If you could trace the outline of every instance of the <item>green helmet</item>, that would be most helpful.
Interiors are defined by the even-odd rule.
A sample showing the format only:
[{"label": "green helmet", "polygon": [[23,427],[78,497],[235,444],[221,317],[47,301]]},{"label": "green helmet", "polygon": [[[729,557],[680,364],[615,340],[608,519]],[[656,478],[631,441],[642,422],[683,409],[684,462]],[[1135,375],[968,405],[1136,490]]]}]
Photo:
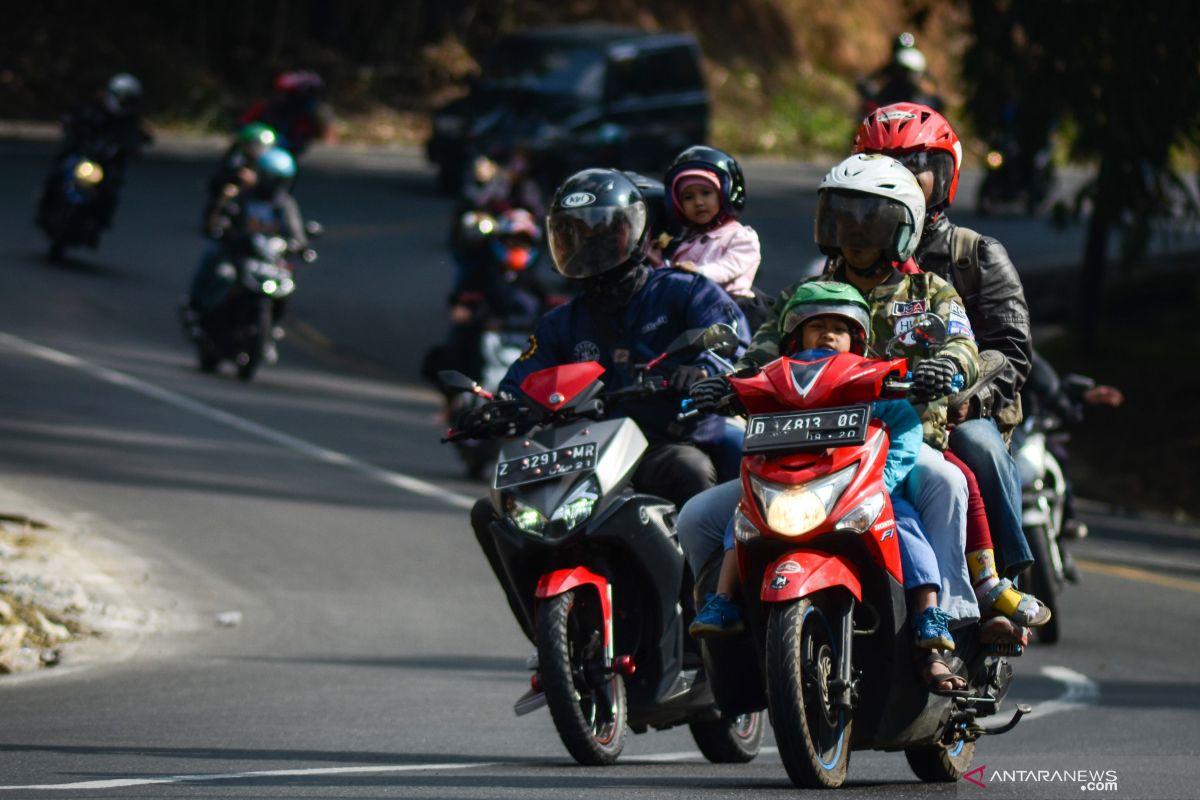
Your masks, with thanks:
[{"label": "green helmet", "polygon": [[272,147],[276,144],[277,136],[274,130],[269,126],[262,123],[250,123],[241,128],[236,138],[241,146],[258,145],[265,149]]},{"label": "green helmet", "polygon": [[870,340],[871,325],[869,305],[858,290],[849,284],[829,281],[809,281],[800,285],[784,306],[779,318],[781,337],[786,338],[797,333],[806,321],[817,316],[832,315],[845,319],[851,327],[852,351],[863,355]]}]

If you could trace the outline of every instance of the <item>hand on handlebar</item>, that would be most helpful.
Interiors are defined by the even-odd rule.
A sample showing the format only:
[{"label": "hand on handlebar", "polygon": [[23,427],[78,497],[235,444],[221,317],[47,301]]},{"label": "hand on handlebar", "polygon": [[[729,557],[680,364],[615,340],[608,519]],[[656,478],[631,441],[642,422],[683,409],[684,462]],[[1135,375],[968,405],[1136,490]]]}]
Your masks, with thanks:
[{"label": "hand on handlebar", "polygon": [[695,385],[706,380],[708,373],[703,367],[688,365],[681,365],[672,372],[668,379],[669,388],[675,391],[683,393],[688,392]]},{"label": "hand on handlebar", "polygon": [[957,366],[952,360],[944,357],[933,357],[920,362],[913,371],[912,397],[918,402],[927,402],[955,391],[954,378],[959,378],[959,388],[962,384],[962,379]]},{"label": "hand on handlebar", "polygon": [[725,376],[716,376],[698,381],[690,387],[689,394],[694,406],[695,410],[701,413],[712,413],[720,407],[721,402],[733,391]]}]

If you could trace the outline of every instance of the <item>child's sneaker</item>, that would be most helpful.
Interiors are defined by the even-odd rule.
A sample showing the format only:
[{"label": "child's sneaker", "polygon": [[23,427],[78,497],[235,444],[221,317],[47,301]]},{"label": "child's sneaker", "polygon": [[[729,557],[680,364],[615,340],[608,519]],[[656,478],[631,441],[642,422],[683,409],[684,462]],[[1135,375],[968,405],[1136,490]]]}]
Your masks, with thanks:
[{"label": "child's sneaker", "polygon": [[948,627],[950,617],[941,609],[935,606],[928,608],[915,620],[914,627],[916,635],[916,646],[921,649],[954,651],[955,647],[954,641]]},{"label": "child's sneaker", "polygon": [[705,604],[689,627],[689,634],[695,638],[718,638],[734,635],[743,631],[744,627],[739,607],[726,595],[708,592]]}]

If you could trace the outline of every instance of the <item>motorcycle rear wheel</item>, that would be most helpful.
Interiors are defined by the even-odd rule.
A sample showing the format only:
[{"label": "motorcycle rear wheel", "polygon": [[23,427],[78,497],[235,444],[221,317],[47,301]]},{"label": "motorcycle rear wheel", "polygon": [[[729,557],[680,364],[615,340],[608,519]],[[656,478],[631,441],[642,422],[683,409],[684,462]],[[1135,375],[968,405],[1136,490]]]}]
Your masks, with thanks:
[{"label": "motorcycle rear wheel", "polygon": [[905,756],[914,774],[923,781],[945,783],[955,782],[968,771],[973,759],[976,743],[960,740],[950,748],[940,745],[929,747],[912,747],[905,750]]},{"label": "motorcycle rear wheel", "polygon": [[759,753],[763,732],[762,716],[759,711],[732,717],[725,717],[715,720],[689,723],[689,729],[698,747],[704,756],[712,763],[746,763],[753,760]]},{"label": "motorcycle rear wheel", "polygon": [[803,788],[839,788],[847,777],[853,721],[847,710],[834,710],[829,703],[828,680],[836,668],[838,640],[820,602],[818,593],[816,604],[809,596],[771,609],[767,633],[767,690],[771,719],[781,758],[794,785]]},{"label": "motorcycle rear wheel", "polygon": [[1024,573],[1028,581],[1028,590],[1044,603],[1051,608],[1053,614],[1046,624],[1033,629],[1039,643],[1054,644],[1060,639],[1060,615],[1057,609],[1057,598],[1060,586],[1050,555],[1049,532],[1044,525],[1035,525],[1026,529],[1026,536],[1035,562]]},{"label": "motorcycle rear wheel", "polygon": [[607,670],[604,665],[603,620],[597,598],[577,589],[546,600],[538,607],[536,635],[540,679],[555,726],[566,749],[577,762],[586,766],[606,766],[615,763],[623,748],[627,722],[627,699],[622,676]]}]

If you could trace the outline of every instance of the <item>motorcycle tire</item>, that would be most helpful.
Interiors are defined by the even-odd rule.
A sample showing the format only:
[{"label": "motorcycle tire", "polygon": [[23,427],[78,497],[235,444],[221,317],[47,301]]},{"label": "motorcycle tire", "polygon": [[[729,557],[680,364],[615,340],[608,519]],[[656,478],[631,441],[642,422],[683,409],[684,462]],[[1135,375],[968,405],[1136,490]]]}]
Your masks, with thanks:
[{"label": "motorcycle tire", "polygon": [[247,381],[252,379],[263,360],[271,329],[271,305],[269,300],[264,299],[259,301],[256,307],[257,316],[255,321],[249,326],[250,333],[245,339],[237,360],[237,376],[240,380]]},{"label": "motorcycle tire", "polygon": [[749,763],[759,754],[763,732],[763,720],[760,711],[736,716],[690,723],[689,728],[695,742],[703,755],[712,763]]},{"label": "motorcycle tire", "polygon": [[1059,624],[1061,615],[1057,608],[1057,599],[1061,585],[1057,577],[1051,560],[1049,534],[1044,525],[1036,525],[1027,528],[1025,532],[1034,561],[1024,574],[1030,592],[1052,609],[1053,614],[1046,624],[1032,629],[1039,643],[1046,644],[1054,644],[1060,639],[1060,631]]},{"label": "motorcycle tire", "polygon": [[839,642],[825,613],[818,594],[771,608],[768,624],[766,648],[768,705],[779,753],[789,777],[797,787],[820,789],[839,788],[845,781],[848,770],[853,720],[847,711],[830,709],[827,682],[835,666]]},{"label": "motorcycle tire", "polygon": [[929,747],[912,747],[905,750],[905,756],[914,774],[924,782],[937,783],[952,783],[968,772],[974,756],[975,743],[960,740],[950,748],[940,745]]},{"label": "motorcycle tire", "polygon": [[545,600],[538,606],[536,636],[540,679],[555,726],[566,749],[577,762],[586,766],[605,766],[614,764],[623,749],[627,719],[627,700],[623,677],[606,669],[604,664],[603,621],[598,599],[583,590],[574,590]]}]

